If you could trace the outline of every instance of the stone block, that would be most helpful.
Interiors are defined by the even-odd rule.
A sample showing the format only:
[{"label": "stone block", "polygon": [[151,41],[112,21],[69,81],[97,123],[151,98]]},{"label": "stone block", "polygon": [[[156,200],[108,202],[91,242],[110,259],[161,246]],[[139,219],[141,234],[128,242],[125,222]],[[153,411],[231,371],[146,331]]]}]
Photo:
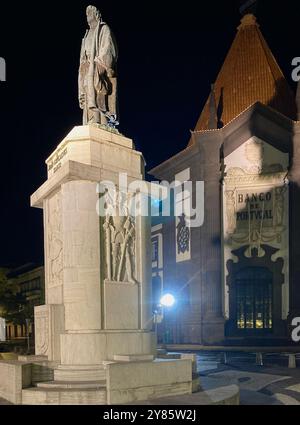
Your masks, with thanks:
[{"label": "stone block", "polygon": [[60,336],[64,331],[64,307],[61,305],[46,305],[46,306],[35,307],[35,350],[36,356],[46,356],[49,361],[60,361]]},{"label": "stone block", "polygon": [[147,362],[139,363],[115,364],[107,365],[107,401],[110,406],[116,404],[121,405],[132,402],[150,399],[154,400],[157,398],[188,394],[192,394],[192,365],[190,360],[178,360],[172,361],[158,360],[151,363]]},{"label": "stone block", "polygon": [[[86,382],[105,381],[106,379],[105,365],[93,366],[65,366],[59,365],[57,369],[54,372],[54,380],[60,382]],[[47,381],[51,381],[50,379]]]},{"label": "stone block", "polygon": [[85,390],[55,389],[31,388],[22,391],[22,397],[24,405],[89,405],[106,405],[106,390]]},{"label": "stone block", "polygon": [[18,405],[22,404],[22,389],[31,387],[31,366],[30,364],[14,361],[0,361],[0,397],[14,404]]},{"label": "stone block", "polygon": [[106,281],[104,285],[104,301],[105,329],[110,330],[131,330],[138,329],[139,325],[139,287],[137,284],[121,283],[110,282]]},{"label": "stone block", "polygon": [[54,378],[54,374],[55,370],[58,366],[58,362],[47,362],[43,361],[45,362],[36,362],[32,363],[32,385],[36,385],[37,383],[44,382],[52,381]]},{"label": "stone block", "polygon": [[118,169],[123,167],[125,169],[132,170],[132,173],[138,176],[142,168],[140,164],[143,159],[141,153],[135,151],[132,140],[120,135],[114,134],[108,131],[103,130],[93,126],[80,126],[73,129],[60,144],[50,157],[46,161],[48,168],[48,179],[52,178],[61,168],[66,162],[71,161],[77,162],[94,167],[111,169],[112,168]]},{"label": "stone block", "polygon": [[96,366],[105,361],[114,361],[114,355],[147,355],[151,354],[155,355],[155,336],[152,332],[124,331],[117,332],[111,331],[105,331],[107,332],[84,334],[66,334],[61,336],[62,360],[61,358],[62,365],[91,365]]},{"label": "stone block", "polygon": [[132,362],[144,362],[148,361],[151,362],[154,360],[154,356],[152,355],[115,355],[114,357],[114,361],[117,362],[127,362],[125,363]]}]

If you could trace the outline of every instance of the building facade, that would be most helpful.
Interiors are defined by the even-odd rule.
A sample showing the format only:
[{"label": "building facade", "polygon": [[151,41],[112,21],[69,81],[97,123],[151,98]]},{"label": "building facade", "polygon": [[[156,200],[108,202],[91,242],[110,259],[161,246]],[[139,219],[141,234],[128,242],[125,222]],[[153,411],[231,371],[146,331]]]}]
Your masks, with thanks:
[{"label": "building facade", "polygon": [[[174,311],[166,312],[164,323],[161,327],[161,341],[178,344],[202,344],[206,345],[223,344],[286,344],[290,342],[290,325],[292,318],[300,316],[300,241],[300,230],[297,224],[300,202],[300,125],[297,114],[297,101],[264,38],[254,15],[248,14],[243,17],[235,39],[215,83],[186,149],[150,172],[158,179],[170,182],[176,181],[183,185],[188,181],[204,181],[204,224],[200,227],[189,227],[185,217],[155,220],[153,231],[153,282],[159,281],[162,292],[171,291],[177,295],[178,304]],[[195,194],[192,200],[196,205]]]},{"label": "building facade", "polygon": [[[24,296],[28,305],[28,311],[34,313],[34,307],[39,306],[44,304],[45,296],[45,273],[44,266],[37,266],[32,264],[28,264],[21,267],[11,269],[7,274],[8,282],[14,282],[19,286],[21,294]],[[6,325],[6,340],[27,338],[27,332],[26,325],[18,325],[8,322]],[[31,335],[34,327],[32,322],[30,328]]]}]

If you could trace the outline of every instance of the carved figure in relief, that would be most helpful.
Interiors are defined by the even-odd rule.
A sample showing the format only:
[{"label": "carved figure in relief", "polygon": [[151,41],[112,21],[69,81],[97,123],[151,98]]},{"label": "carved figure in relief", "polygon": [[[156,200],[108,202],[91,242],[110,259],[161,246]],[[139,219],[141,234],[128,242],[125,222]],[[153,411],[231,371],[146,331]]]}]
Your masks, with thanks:
[{"label": "carved figure in relief", "polygon": [[48,239],[49,259],[49,266],[50,280],[51,284],[56,284],[62,281],[63,264],[63,245],[61,237],[61,219],[60,215],[61,211],[60,202],[60,196],[56,194],[55,198],[50,201],[49,216],[49,235]]},{"label": "carved figure in relief", "polygon": [[252,174],[259,174],[261,173],[263,168],[264,150],[264,146],[262,142],[256,140],[252,140],[250,143],[246,144],[245,149],[245,155],[248,161],[252,164],[249,168],[248,171]]},{"label": "carved figure in relief", "polygon": [[275,223],[277,227],[283,226],[284,214],[284,203],[285,201],[284,196],[286,189],[284,186],[283,187],[279,187],[275,189],[275,199],[276,203],[275,210]]},{"label": "carved figure in relief", "polygon": [[49,346],[49,332],[48,328],[49,324],[48,320],[48,316],[44,314],[43,315],[39,314],[38,313],[35,317],[36,325],[35,323],[36,329],[36,347],[38,355],[46,355],[48,354]]},{"label": "carved figure in relief", "polygon": [[[107,212],[104,224],[106,255],[106,279],[117,282],[122,282],[135,283],[134,274],[135,238],[135,225],[133,217],[130,216],[127,206],[127,201],[120,199],[123,195],[118,193],[115,197],[108,196],[110,195],[106,193],[106,208]],[[111,215],[112,210],[117,214]],[[111,207],[113,202],[113,208],[109,208]]]},{"label": "carved figure in relief", "polygon": [[228,234],[232,234],[235,232],[236,228],[236,218],[235,193],[234,191],[227,191],[226,194],[226,205],[227,225],[227,230]]}]

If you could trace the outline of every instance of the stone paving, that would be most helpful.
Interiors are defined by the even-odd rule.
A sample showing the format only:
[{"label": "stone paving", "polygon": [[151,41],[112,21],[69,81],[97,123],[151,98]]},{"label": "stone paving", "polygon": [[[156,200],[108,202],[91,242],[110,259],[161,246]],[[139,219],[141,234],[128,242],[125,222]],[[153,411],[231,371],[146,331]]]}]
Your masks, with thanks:
[{"label": "stone paving", "polygon": [[223,357],[221,353],[202,352],[198,354],[198,369],[202,377],[201,382],[205,390],[205,377],[215,378],[216,385],[221,382],[226,385],[230,385],[234,384],[239,386],[241,394],[241,405],[300,405],[300,358],[298,361],[298,369],[288,369],[287,358],[278,354],[270,354],[264,356],[264,366],[256,366],[254,354],[239,353],[229,354],[227,357],[227,365],[222,364]]}]

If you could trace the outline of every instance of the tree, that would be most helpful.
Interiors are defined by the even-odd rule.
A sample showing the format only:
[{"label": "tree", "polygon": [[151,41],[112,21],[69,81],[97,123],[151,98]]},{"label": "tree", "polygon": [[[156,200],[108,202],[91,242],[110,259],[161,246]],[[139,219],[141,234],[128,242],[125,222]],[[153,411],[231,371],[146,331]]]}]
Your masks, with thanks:
[{"label": "tree", "polygon": [[7,321],[17,325],[25,324],[26,318],[31,318],[32,314],[31,313],[26,299],[21,292],[18,284],[13,280],[9,280],[6,275],[7,271],[0,268],[0,316],[7,320]]}]

